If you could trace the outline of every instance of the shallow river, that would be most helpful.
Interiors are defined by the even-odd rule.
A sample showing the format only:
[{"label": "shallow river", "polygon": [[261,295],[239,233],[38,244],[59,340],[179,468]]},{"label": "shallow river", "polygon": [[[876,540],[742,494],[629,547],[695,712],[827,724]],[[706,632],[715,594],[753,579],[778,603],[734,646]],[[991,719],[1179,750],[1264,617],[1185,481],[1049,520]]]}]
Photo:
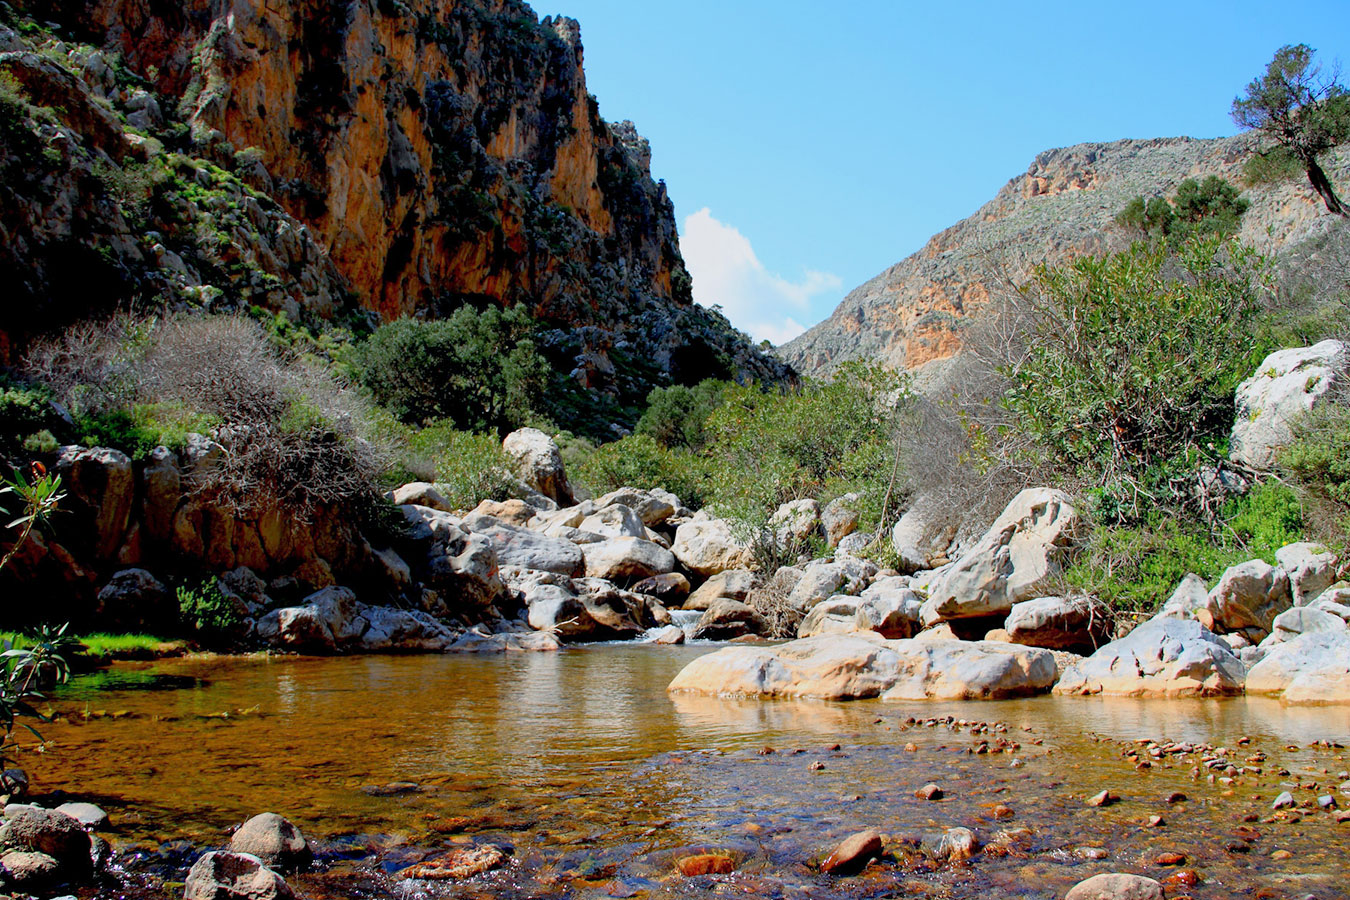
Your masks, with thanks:
[{"label": "shallow river", "polygon": [[[258,812],[274,810],[296,822],[320,846],[320,870],[296,881],[306,896],[659,897],[725,895],[783,897],[1061,897],[1073,883],[1104,870],[1199,879],[1198,885],[1169,884],[1168,897],[1350,897],[1350,824],[1315,806],[1320,795],[1350,807],[1339,786],[1349,778],[1350,708],[1285,708],[1275,701],[1137,701],[1047,697],[990,703],[763,702],[666,695],[665,686],[684,663],[711,648],[611,645],[546,654],[179,660],[124,665],[79,679],[56,695],[47,753],[23,757],[39,793],[61,791],[102,804],[118,827],[110,837],[135,871],[179,881],[197,851],[227,842],[229,827]],[[509,866],[462,882],[402,882],[398,869],[451,849],[488,843],[510,850]],[[815,867],[843,837],[873,827],[888,837],[888,855],[856,877],[830,878]],[[1225,746],[1239,774],[1204,767],[1205,753],[1165,754],[1141,768],[1124,754],[1148,738]],[[922,847],[952,825],[972,828],[986,849],[969,860],[937,862]],[[702,850],[730,854],[737,868],[730,876],[681,877],[675,861]],[[1270,802],[1284,789],[1310,808],[1274,813]],[[933,781],[945,790],[939,801],[918,800],[914,790]],[[1104,788],[1122,798],[1104,809],[1084,801]],[[1157,863],[1165,850],[1186,854],[1180,866]],[[990,726],[927,723],[948,716]]]}]

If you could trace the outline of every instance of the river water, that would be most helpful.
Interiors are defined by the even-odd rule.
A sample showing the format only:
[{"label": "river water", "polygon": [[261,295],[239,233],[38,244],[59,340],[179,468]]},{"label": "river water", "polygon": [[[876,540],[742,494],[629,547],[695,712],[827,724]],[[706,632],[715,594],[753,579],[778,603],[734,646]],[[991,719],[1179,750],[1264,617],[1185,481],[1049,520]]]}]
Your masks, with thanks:
[{"label": "river water", "polygon": [[[1062,897],[1070,885],[1100,871],[1128,871],[1163,879],[1180,868],[1156,863],[1161,851],[1182,852],[1199,885],[1169,887],[1169,897],[1348,897],[1350,826],[1315,806],[1322,795],[1350,808],[1349,763],[1350,708],[1286,708],[1270,700],[1148,701],[1045,697],[988,703],[766,702],[668,695],[664,688],[685,662],[713,648],[629,644],[548,653],[344,658],[194,658],[123,664],[72,683],[55,695],[46,753],[23,756],[39,793],[65,792],[101,804],[115,819],[111,839],[131,871],[179,881],[196,852],[227,843],[229,828],[259,811],[276,811],[296,822],[320,847],[320,867],[295,883],[306,896],[661,897],[732,895],[779,897]],[[461,882],[406,882],[397,870],[431,856],[484,843],[510,851],[508,866]],[[868,827],[887,835],[889,855],[856,877],[826,877],[815,866],[840,840]],[[1124,756],[1145,738],[1224,746],[1239,774],[1203,767],[1207,753],[1164,754],[1143,768]],[[987,849],[967,861],[937,861],[923,848],[953,825],[970,828]],[[675,861],[702,850],[730,855],[737,866],[733,875],[684,878]],[[1273,813],[1270,802],[1284,789],[1313,808]],[[943,800],[920,801],[913,792],[930,781],[944,788]],[[1084,802],[1104,788],[1122,799],[1103,809]]]}]

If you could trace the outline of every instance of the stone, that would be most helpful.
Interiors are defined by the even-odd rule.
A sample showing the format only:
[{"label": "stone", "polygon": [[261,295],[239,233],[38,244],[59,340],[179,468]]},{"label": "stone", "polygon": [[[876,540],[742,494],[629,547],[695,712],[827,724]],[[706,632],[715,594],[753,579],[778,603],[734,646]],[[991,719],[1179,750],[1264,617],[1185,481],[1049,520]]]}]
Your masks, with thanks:
[{"label": "stone", "polygon": [[724,854],[697,854],[692,856],[684,857],[677,860],[676,866],[682,876],[689,878],[711,875],[729,875],[735,871],[735,864],[733,858]]},{"label": "stone", "polygon": [[183,493],[181,474],[178,468],[176,454],[166,447],[160,446],[153,449],[147,457],[140,476],[142,498],[141,519],[150,538],[158,542],[168,542],[172,536],[175,514]]},{"label": "stone", "polygon": [[414,560],[424,581],[443,595],[454,599],[463,611],[481,611],[490,606],[503,590],[498,559],[493,542],[487,537],[469,532],[461,527],[461,521],[452,515],[425,507],[408,505],[400,508],[410,526],[411,539],[422,547],[422,560]]},{"label": "stone", "polygon": [[1188,573],[1182,579],[1162,607],[1158,615],[1179,618],[1188,618],[1213,624],[1214,618],[1209,601],[1209,588],[1204,579],[1193,573]]},{"label": "stone", "polygon": [[612,504],[585,518],[577,527],[582,531],[610,538],[619,537],[647,538],[647,527],[635,511],[626,506],[616,504]]},{"label": "stone", "polygon": [[1271,808],[1276,810],[1295,807],[1296,803],[1294,797],[1290,792],[1284,791],[1279,794],[1271,804]]},{"label": "stone", "polygon": [[20,798],[27,794],[29,786],[29,780],[26,772],[18,768],[7,768],[0,772],[0,795],[10,799]]},{"label": "stone", "polygon": [[1213,625],[1206,623],[1204,615],[1197,616],[1200,622],[1213,630],[1231,632],[1249,628],[1269,633],[1276,615],[1291,607],[1292,599],[1289,589],[1289,579],[1285,572],[1258,558],[1228,568],[1210,593],[1207,605],[1213,617]]},{"label": "stone", "polygon": [[523,428],[508,434],[503,441],[503,450],[515,466],[518,476],[529,486],[562,506],[572,505],[574,501],[572,489],[568,481],[560,451],[553,439],[543,432],[533,428]]},{"label": "stone", "polygon": [[903,639],[912,637],[921,629],[920,616],[923,600],[919,594],[905,586],[897,584],[904,576],[899,576],[874,583],[859,595],[855,617],[855,622],[859,631],[873,631],[888,639]]},{"label": "stone", "polygon": [[444,651],[454,644],[458,636],[436,618],[422,611],[388,607],[361,606],[359,615],[368,623],[360,637],[359,649],[369,651]]},{"label": "stone", "polygon": [[76,446],[60,447],[55,468],[69,497],[64,508],[76,514],[78,523],[74,527],[83,535],[94,558],[100,561],[112,560],[121,546],[130,523],[135,499],[135,479],[131,460],[122,451],[106,448],[83,448]]},{"label": "stone", "polygon": [[675,625],[668,625],[661,628],[651,637],[650,642],[659,645],[677,645],[685,643],[686,637],[684,629]]},{"label": "stone", "polygon": [[387,493],[386,497],[398,506],[415,505],[446,512],[454,512],[454,508],[434,484],[426,482],[412,482],[403,485]]},{"label": "stone", "polygon": [[859,495],[850,493],[831,500],[820,512],[820,525],[825,534],[828,546],[837,547],[842,539],[854,533],[860,520],[860,516],[857,506],[860,499]]},{"label": "stone", "polygon": [[682,573],[670,572],[645,578],[632,585],[631,591],[653,597],[669,607],[679,606],[690,595],[690,583]]},{"label": "stone", "polygon": [[928,783],[914,792],[914,796],[919,799],[927,801],[936,801],[941,799],[944,795],[942,790],[936,783]]},{"label": "stone", "polygon": [[0,865],[6,886],[13,890],[34,894],[41,893],[51,886],[61,882],[61,864],[54,858],[44,853],[32,851],[11,851],[0,857]]},{"label": "stone", "polygon": [[858,610],[860,603],[859,598],[842,595],[836,595],[813,606],[803,619],[797,630],[797,637],[804,638],[822,634],[845,634],[864,630],[858,627]]},{"label": "stone", "polygon": [[94,804],[82,802],[68,802],[56,807],[56,812],[64,814],[74,819],[87,829],[98,830],[108,827],[109,819],[106,812]]},{"label": "stone", "polygon": [[672,572],[676,565],[675,557],[671,552],[652,542],[634,537],[619,537],[597,543],[582,545],[586,576],[612,580],[629,579],[641,579]]},{"label": "stone", "polygon": [[28,806],[7,819],[0,831],[0,843],[15,848],[22,848],[49,856],[56,860],[63,869],[85,874],[90,870],[92,845],[89,835],[79,821],[65,813]]},{"label": "stone", "polygon": [[99,592],[96,601],[96,616],[105,627],[133,630],[149,627],[162,627],[164,622],[175,620],[178,612],[176,602],[164,584],[148,571],[139,567],[118,571]]},{"label": "stone", "polygon": [[903,573],[912,573],[931,568],[928,560],[946,552],[951,543],[953,530],[938,527],[936,523],[942,518],[938,511],[939,504],[932,497],[920,496],[906,511],[894,525],[891,535],[892,547],[898,559],[897,568]]},{"label": "stone", "polygon": [[1277,564],[1288,575],[1293,605],[1298,608],[1314,601],[1336,582],[1337,557],[1323,545],[1310,542],[1299,542],[1282,547],[1275,553]]},{"label": "stone", "polygon": [[680,525],[676,530],[672,551],[682,565],[692,572],[707,577],[730,569],[747,568],[751,555],[748,542],[736,537],[727,521],[718,519],[694,519]]},{"label": "stone", "polygon": [[1268,355],[1252,376],[1240,384],[1235,395],[1236,416],[1230,439],[1230,459],[1255,469],[1268,470],[1274,466],[1278,451],[1293,440],[1292,424],[1299,418],[1317,406],[1336,383],[1342,379],[1346,363],[1346,346],[1339,341],[1327,340],[1310,347],[1283,349]]},{"label": "stone", "polygon": [[867,830],[853,835],[841,842],[821,864],[821,870],[827,874],[838,875],[852,874],[862,869],[871,860],[880,855],[883,849],[883,841],[881,836],[876,830]]},{"label": "stone", "polygon": [[745,601],[750,593],[763,585],[763,581],[757,573],[744,569],[730,569],[718,573],[710,577],[689,596],[684,605],[684,609],[705,610],[716,600],[722,598]]},{"label": "stone", "polygon": [[513,498],[500,502],[487,499],[480,502],[469,515],[493,518],[517,527],[526,527],[536,516],[539,511],[521,499]]},{"label": "stone", "polygon": [[1108,790],[1103,790],[1087,799],[1086,804],[1091,807],[1105,807],[1113,804],[1118,801],[1118,798]]},{"label": "stone", "polygon": [[771,647],[739,646],[723,649],[691,661],[670,684],[669,691],[768,698],[813,698],[839,700],[877,697],[899,700],[940,699],[992,699],[1043,692],[1053,684],[1055,673],[1054,657],[1047,651],[1013,645],[952,641],[930,643],[915,639],[887,641],[875,635],[821,635]]},{"label": "stone", "polygon": [[1350,703],[1350,629],[1333,629],[1307,632],[1269,647],[1264,656],[1247,672],[1246,689],[1249,694],[1280,694],[1283,702],[1293,704]]},{"label": "stone", "polygon": [[280,874],[266,867],[259,858],[246,854],[221,851],[212,851],[204,854],[195,862],[188,874],[184,890],[184,900],[293,900],[295,895]]},{"label": "stone", "polygon": [[398,874],[405,879],[428,880],[459,880],[469,878],[499,868],[507,862],[508,856],[503,850],[491,844],[474,847],[457,849],[443,855],[403,869]]},{"label": "stone", "polygon": [[836,594],[856,595],[867,586],[877,571],[876,565],[869,561],[852,558],[843,558],[833,562],[815,561],[806,567],[801,578],[788,594],[787,603],[793,609],[805,613],[818,603]]},{"label": "stone", "polygon": [[1259,646],[1266,652],[1277,644],[1288,642],[1302,635],[1316,632],[1343,633],[1350,629],[1345,620],[1332,613],[1320,608],[1295,606],[1275,617],[1270,634]]},{"label": "stone", "polygon": [[624,487],[604,495],[594,502],[599,510],[614,504],[625,506],[635,512],[646,526],[654,527],[662,524],[673,515],[680,504],[678,498],[671,494],[660,491],[650,492]]},{"label": "stone", "polygon": [[499,565],[548,571],[571,576],[582,576],[585,571],[585,559],[582,549],[570,541],[552,537],[521,527],[511,525],[489,517],[471,516],[464,518],[463,529],[490,540]]},{"label": "stone", "polygon": [[980,843],[975,833],[971,829],[964,827],[952,827],[946,829],[939,840],[931,851],[933,857],[940,860],[957,861],[971,858],[977,853],[980,847]]},{"label": "stone", "polygon": [[312,851],[299,829],[292,823],[278,814],[266,812],[254,816],[243,823],[231,838],[228,847],[229,852],[252,855],[260,859],[266,866],[282,870],[299,869],[308,866],[312,859]]},{"label": "stone", "polygon": [[1210,696],[1241,693],[1245,667],[1214,634],[1194,620],[1157,616],[1140,625],[1125,637],[1101,647],[1093,655],[1070,664],[1053,690],[1058,694],[1088,695],[1099,694],[1133,696]]},{"label": "stone", "polygon": [[802,543],[819,532],[821,512],[818,502],[812,499],[798,499],[782,504],[770,517],[768,527],[780,547],[788,547]]},{"label": "stone", "polygon": [[350,588],[330,586],[305,598],[299,606],[281,608],[268,613],[257,621],[256,634],[262,640],[275,646],[309,653],[330,654],[358,642],[370,623],[361,614],[361,607]]},{"label": "stone", "polygon": [[1076,884],[1065,896],[1065,900],[1165,900],[1164,888],[1159,882],[1145,877],[1128,874],[1109,873],[1094,876]]},{"label": "stone", "polygon": [[254,614],[264,611],[273,605],[272,600],[267,594],[268,584],[250,568],[246,566],[240,566],[219,576],[218,581],[223,593],[227,591],[232,593]]},{"label": "stone", "polygon": [[935,576],[929,583],[929,599],[924,607],[923,622],[931,625],[942,620],[1007,614],[1016,603],[1042,594],[1050,578],[1059,572],[1065,554],[1075,539],[1082,520],[1064,493],[1047,488],[1028,488],[1015,496],[977,545]]},{"label": "stone", "polygon": [[1011,642],[1050,649],[1095,648],[1105,641],[1108,631],[1109,618],[1107,610],[1091,598],[1084,596],[1042,597],[1015,604],[1006,619],[1004,627]]},{"label": "stone", "polygon": [[755,635],[768,633],[768,624],[756,611],[744,603],[727,598],[718,598],[704,611],[691,635],[692,640],[728,640],[746,635]]}]

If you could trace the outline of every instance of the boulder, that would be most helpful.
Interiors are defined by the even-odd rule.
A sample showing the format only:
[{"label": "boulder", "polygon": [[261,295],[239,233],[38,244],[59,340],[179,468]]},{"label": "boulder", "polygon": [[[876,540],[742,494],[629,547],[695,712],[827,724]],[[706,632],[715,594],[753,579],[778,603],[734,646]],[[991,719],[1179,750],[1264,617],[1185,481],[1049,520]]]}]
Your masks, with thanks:
[{"label": "boulder", "polygon": [[884,845],[881,835],[873,829],[852,835],[835,848],[832,852],[821,864],[821,870],[828,874],[847,875],[859,871],[872,859],[881,853]]},{"label": "boulder", "polygon": [[1270,565],[1263,560],[1255,559],[1233,566],[1226,570],[1208,597],[1208,612],[1214,621],[1207,623],[1205,613],[1197,614],[1198,621],[1216,631],[1235,631],[1250,629],[1269,633],[1275,616],[1292,606],[1288,576],[1283,570]]},{"label": "boulder", "polygon": [[556,443],[545,433],[533,428],[523,428],[507,435],[503,442],[503,450],[516,467],[517,474],[525,484],[562,506],[572,505],[574,501],[572,489],[568,481],[560,451]]},{"label": "boulder", "polygon": [[1346,346],[1339,341],[1327,340],[1310,347],[1285,349],[1271,354],[1263,361],[1256,373],[1241,384],[1235,394],[1236,416],[1230,439],[1230,458],[1244,465],[1261,470],[1273,468],[1279,450],[1292,442],[1292,424],[1320,403],[1329,391],[1343,376],[1346,363]]},{"label": "boulder", "polygon": [[82,536],[96,560],[112,560],[121,546],[131,521],[135,497],[135,481],[131,459],[122,452],[106,448],[85,449],[77,446],[61,447],[55,468],[70,499],[63,507],[76,513],[78,517],[75,528]]},{"label": "boulder", "polygon": [[614,580],[632,578],[646,578],[672,572],[676,565],[675,557],[671,552],[652,542],[635,537],[619,537],[582,546],[586,576]]},{"label": "boulder", "polygon": [[44,853],[32,851],[9,851],[0,858],[0,874],[6,887],[11,890],[31,894],[44,894],[48,889],[62,880],[61,864],[54,858]]},{"label": "boulder", "polygon": [[577,527],[582,531],[600,535],[604,537],[620,537],[647,538],[647,527],[635,511],[624,505],[612,504],[585,518]]},{"label": "boulder", "polygon": [[1091,598],[1083,596],[1067,597],[1042,597],[1016,604],[1008,616],[1004,626],[1010,640],[1015,643],[1051,649],[1094,648],[1104,642],[1109,630],[1107,611],[1102,605]]},{"label": "boulder", "polygon": [[585,561],[582,549],[570,541],[552,537],[521,527],[513,526],[492,518],[471,515],[465,518],[463,526],[468,531],[488,539],[491,543],[499,565],[549,571],[571,576],[581,576],[585,570]]},{"label": "boulder", "polygon": [[772,647],[736,646],[703,656],[687,665],[669,686],[669,691],[726,695],[793,698],[804,697],[837,700],[877,697],[902,700],[933,699],[992,699],[1044,692],[1054,683],[1055,665],[1052,653],[1038,649],[983,642],[898,640],[889,642],[875,635],[819,635]]},{"label": "boulder", "polygon": [[819,531],[821,511],[818,502],[812,499],[799,499],[782,504],[770,517],[768,527],[780,547],[787,547],[804,542]]},{"label": "boulder", "polygon": [[912,637],[921,629],[920,612],[923,601],[921,596],[900,582],[905,581],[903,575],[877,581],[860,594],[855,618],[858,630],[875,632],[889,639],[903,639]]},{"label": "boulder", "polygon": [[788,605],[801,612],[809,611],[816,604],[836,594],[857,595],[868,585],[877,572],[876,566],[869,561],[845,556],[833,562],[815,561],[806,567],[801,578],[788,595]]},{"label": "boulder", "polygon": [[1285,703],[1350,703],[1350,629],[1333,629],[1308,632],[1272,646],[1247,674],[1246,689],[1249,694],[1281,694]]},{"label": "boulder", "polygon": [[109,819],[107,813],[94,804],[82,802],[68,802],[57,807],[55,811],[69,816],[77,821],[87,829],[96,830],[108,827]]},{"label": "boulder", "polygon": [[684,609],[705,610],[718,598],[726,598],[743,601],[749,596],[750,592],[762,586],[762,580],[758,574],[746,569],[730,569],[713,575],[688,597],[684,605]]},{"label": "boulder", "polygon": [[398,506],[415,505],[446,512],[454,512],[453,507],[442,493],[438,490],[434,484],[426,482],[412,482],[403,485],[389,492],[386,497]]},{"label": "boulder", "polygon": [[694,640],[728,640],[746,635],[768,633],[768,624],[759,613],[744,603],[724,597],[715,600],[701,616],[691,636]]},{"label": "boulder", "polygon": [[1293,606],[1305,606],[1316,599],[1336,582],[1337,556],[1322,545],[1310,542],[1299,542],[1282,547],[1275,553],[1277,564],[1288,574]]},{"label": "boulder", "polygon": [[637,620],[642,604],[640,598],[604,584],[588,584],[583,582],[574,585],[575,592],[556,585],[539,585],[529,594],[527,620],[532,628],[553,634],[566,641],[586,641],[624,639],[635,637],[643,630]]},{"label": "boulder", "polygon": [[174,520],[178,505],[183,496],[182,478],[177,463],[177,455],[167,447],[159,446],[152,450],[145,461],[140,477],[142,497],[141,519],[150,538],[158,542],[167,542],[172,536]]},{"label": "boulder", "polygon": [[497,519],[509,525],[520,527],[525,527],[535,518],[539,511],[521,499],[514,498],[499,502],[487,499],[480,502],[470,515],[483,516]]},{"label": "boulder", "polygon": [[1315,600],[1311,603],[1309,608],[1319,609],[1336,615],[1350,624],[1350,588],[1342,587],[1334,587],[1324,592]]},{"label": "boulder", "polygon": [[1150,878],[1128,874],[1109,873],[1096,875],[1076,884],[1065,896],[1065,900],[1165,900],[1164,889],[1160,883]]},{"label": "boulder", "polygon": [[550,632],[538,631],[519,633],[488,633],[484,631],[471,629],[462,636],[448,649],[452,652],[501,653],[510,652],[549,652],[561,649],[562,644],[558,637]]},{"label": "boulder", "polygon": [[1259,646],[1264,650],[1268,650],[1277,644],[1289,642],[1302,635],[1317,632],[1339,633],[1346,632],[1350,627],[1343,618],[1329,611],[1315,607],[1293,607],[1274,618],[1270,635]]},{"label": "boulder", "polygon": [[1189,573],[1184,576],[1160,610],[1159,615],[1167,617],[1202,620],[1212,625],[1214,620],[1213,611],[1210,606],[1208,585],[1204,579],[1193,573]]},{"label": "boulder", "polygon": [[296,896],[280,875],[265,866],[258,857],[246,854],[222,851],[204,853],[194,864],[188,874],[184,890],[184,900],[292,900]]},{"label": "boulder", "polygon": [[47,855],[57,861],[63,871],[80,875],[88,875],[92,864],[91,853],[92,845],[90,836],[78,820],[64,813],[33,806],[25,806],[7,820],[0,830],[0,842],[6,846]]},{"label": "boulder", "polygon": [[797,635],[800,639],[822,634],[846,634],[860,631],[857,619],[858,608],[861,601],[857,598],[844,595],[835,595],[814,605],[806,615],[798,627]]},{"label": "boulder", "polygon": [[1057,694],[1089,695],[1098,694],[1130,696],[1209,696],[1241,693],[1245,666],[1210,630],[1193,620],[1158,615],[1140,625],[1125,637],[1099,648],[1093,655],[1069,665],[1054,690]]},{"label": "boulder", "polygon": [[860,495],[851,493],[840,496],[829,502],[820,512],[820,523],[829,547],[837,547],[842,539],[856,532],[860,517],[857,507]]},{"label": "boulder", "polygon": [[891,534],[892,546],[898,559],[897,568],[903,572],[910,573],[930,568],[929,561],[931,557],[946,552],[951,542],[951,531],[947,529],[938,529],[933,522],[938,518],[935,502],[922,496],[912,504],[896,523]]},{"label": "boulder", "polygon": [[459,601],[458,605],[470,611],[481,610],[491,605],[503,589],[499,573],[499,563],[493,542],[489,538],[463,530],[459,519],[446,513],[426,507],[408,505],[400,507],[411,527],[411,538],[422,548],[422,559],[419,563],[424,582],[444,595]]},{"label": "boulder", "polygon": [[292,823],[278,814],[266,812],[254,816],[243,823],[231,838],[227,849],[232,853],[247,854],[258,858],[264,865],[281,870],[301,869],[308,866],[312,860],[312,852],[301,831]]},{"label": "boulder", "polygon": [[836,558],[843,558],[848,557],[863,558],[868,548],[875,542],[875,535],[869,532],[854,532],[841,539],[836,547]]},{"label": "boulder", "polygon": [[360,639],[360,649],[374,651],[441,651],[449,648],[456,641],[458,636],[438,620],[422,611],[385,607],[361,606],[360,614],[369,623]]},{"label": "boulder", "polygon": [[146,569],[132,568],[118,571],[98,593],[96,603],[96,613],[103,626],[126,630],[137,630],[147,627],[162,628],[164,623],[176,620],[178,614],[177,603],[166,587]]},{"label": "boulder", "polygon": [[1041,594],[1050,577],[1058,573],[1066,550],[1072,545],[1081,520],[1066,494],[1047,488],[1029,488],[1021,492],[1012,500],[976,546],[934,577],[929,584],[929,600],[925,606],[924,620],[927,625],[943,620],[1007,614],[1014,604]]},{"label": "boulder", "polygon": [[685,643],[686,635],[683,629],[675,625],[668,625],[662,627],[653,635],[649,639],[651,643],[662,645],[677,645]]},{"label": "boulder", "polygon": [[681,564],[692,572],[706,577],[731,569],[746,568],[751,560],[749,544],[733,535],[731,524],[724,520],[695,518],[680,525],[676,530],[672,551]]},{"label": "boulder", "polygon": [[690,594],[690,585],[688,580],[683,574],[676,572],[668,572],[643,579],[631,586],[633,592],[653,597],[668,606],[679,606]]},{"label": "boulder", "polygon": [[223,593],[233,594],[254,614],[265,611],[273,605],[272,599],[267,594],[267,582],[246,566],[241,566],[219,575],[218,584]]},{"label": "boulder", "polygon": [[654,527],[663,523],[673,515],[680,504],[677,497],[662,491],[647,492],[631,488],[622,488],[604,495],[595,502],[598,510],[615,504],[624,506],[634,511],[646,526]]},{"label": "boulder", "polygon": [[301,605],[273,610],[257,621],[256,634],[262,640],[275,646],[307,653],[330,654],[357,643],[370,623],[359,613],[361,608],[350,588],[330,586],[305,598]]}]

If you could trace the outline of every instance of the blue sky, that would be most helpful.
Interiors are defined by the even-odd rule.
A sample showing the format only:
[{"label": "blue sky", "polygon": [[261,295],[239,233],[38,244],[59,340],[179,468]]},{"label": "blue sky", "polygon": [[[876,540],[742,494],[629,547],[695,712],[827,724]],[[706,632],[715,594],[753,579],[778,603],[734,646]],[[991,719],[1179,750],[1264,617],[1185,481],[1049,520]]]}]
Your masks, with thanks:
[{"label": "blue sky", "polygon": [[971,214],[1042,150],[1081,142],[1183,135],[1211,138],[1236,132],[1227,114],[1232,100],[1284,43],[1309,43],[1329,66],[1337,57],[1350,65],[1350,0],[1287,0],[1268,2],[997,3],[767,0],[548,0],[531,0],[538,15],[563,14],[580,19],[588,83],[606,120],[632,119],[653,145],[653,175],[668,182],[698,302],[722,305],[734,324],[756,337],[780,342],[827,316],[846,292],[921,247],[930,235]]}]

